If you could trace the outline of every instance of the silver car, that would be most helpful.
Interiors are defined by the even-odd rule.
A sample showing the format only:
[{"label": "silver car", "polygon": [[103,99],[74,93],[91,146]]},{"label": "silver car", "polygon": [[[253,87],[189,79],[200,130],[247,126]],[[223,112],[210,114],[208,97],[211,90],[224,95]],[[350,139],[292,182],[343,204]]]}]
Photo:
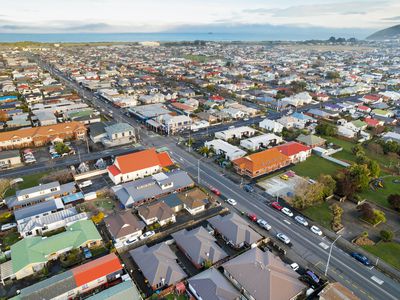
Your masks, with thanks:
[{"label": "silver car", "polygon": [[308,226],[308,223],[306,219],[301,216],[300,217],[299,215],[295,217],[295,220],[300,224],[304,226]]},{"label": "silver car", "polygon": [[290,240],[285,234],[281,233],[277,233],[277,235],[276,235],[278,239],[282,241],[282,242],[286,244],[290,244]]}]

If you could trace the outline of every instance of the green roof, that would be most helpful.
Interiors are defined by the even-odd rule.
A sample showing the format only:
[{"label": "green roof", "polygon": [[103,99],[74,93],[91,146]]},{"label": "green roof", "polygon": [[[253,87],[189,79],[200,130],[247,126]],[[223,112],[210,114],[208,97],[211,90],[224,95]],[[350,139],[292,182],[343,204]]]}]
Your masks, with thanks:
[{"label": "green roof", "polygon": [[352,121],[352,124],[358,128],[359,128],[363,127],[367,125],[368,124],[363,121],[359,120],[354,120],[356,121]]},{"label": "green roof", "polygon": [[77,110],[72,112],[69,112],[67,113],[70,118],[77,118],[87,116],[89,116],[93,114],[93,110],[91,109],[85,109],[81,110]]},{"label": "green roof", "polygon": [[95,226],[91,220],[83,220],[76,222],[69,226],[66,231],[47,238],[43,238],[39,236],[29,237],[25,238],[11,246],[11,255],[13,270],[14,273],[19,271],[30,264],[35,263],[47,262],[47,256],[53,253],[55,253],[64,249],[68,249],[77,248],[89,241],[101,240],[101,237]]},{"label": "green roof", "polygon": [[309,134],[311,135],[305,135],[301,134],[296,140],[303,143],[307,145],[314,145],[322,143],[324,143],[326,140],[315,135]]},{"label": "green roof", "polygon": [[372,113],[382,115],[384,115],[388,113],[388,111],[380,109],[376,109],[372,110]]}]

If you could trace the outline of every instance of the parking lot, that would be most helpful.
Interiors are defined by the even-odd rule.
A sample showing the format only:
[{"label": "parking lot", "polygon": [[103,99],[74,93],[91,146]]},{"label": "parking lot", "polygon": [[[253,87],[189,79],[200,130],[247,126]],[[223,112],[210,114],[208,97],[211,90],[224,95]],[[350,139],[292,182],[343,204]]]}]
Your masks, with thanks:
[{"label": "parking lot", "polygon": [[294,194],[297,186],[303,183],[310,183],[307,179],[297,175],[292,171],[288,171],[288,172],[280,174],[275,176],[258,182],[257,185],[266,191],[265,192],[275,197],[286,197]]}]

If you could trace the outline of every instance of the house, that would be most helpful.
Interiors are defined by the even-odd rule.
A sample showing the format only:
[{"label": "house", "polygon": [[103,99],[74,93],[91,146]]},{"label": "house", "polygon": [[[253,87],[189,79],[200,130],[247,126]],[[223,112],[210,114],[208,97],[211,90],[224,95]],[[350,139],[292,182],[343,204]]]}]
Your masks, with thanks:
[{"label": "house", "polygon": [[162,289],[160,288],[173,286],[182,281],[187,275],[177,262],[177,257],[172,251],[166,243],[160,243],[150,247],[144,245],[128,252],[141,271],[153,290]]},{"label": "house", "polygon": [[37,147],[45,145],[51,142],[73,139],[84,139],[86,135],[86,129],[84,125],[79,122],[70,122],[68,123],[60,123],[55,125],[34,127],[35,128],[25,128],[18,130],[8,131],[0,133],[0,150],[9,149],[17,149],[27,147],[35,146]]},{"label": "house", "polygon": [[11,271],[7,273],[3,272],[4,263],[0,266],[1,270],[1,280],[3,281],[8,278],[14,278],[18,280],[31,275],[43,269],[49,261],[58,259],[60,255],[73,249],[78,249],[82,247],[91,247],[101,245],[102,239],[95,226],[91,220],[81,220],[68,226],[66,231],[57,234],[44,239],[38,236],[28,237],[17,242],[11,246]]},{"label": "house", "polygon": [[232,161],[243,156],[247,154],[247,152],[241,149],[236,146],[229,144],[229,143],[219,139],[215,139],[207,142],[206,141],[204,145],[209,149],[213,149],[216,155],[220,155],[225,157],[225,159]]},{"label": "house", "polygon": [[268,134],[264,134],[251,137],[240,141],[240,146],[248,150],[253,151],[259,150],[261,148],[266,148],[271,145],[276,145],[282,142],[282,138],[272,133],[266,133]]},{"label": "house", "polygon": [[188,288],[190,292],[194,295],[195,299],[200,300],[236,300],[241,298],[240,292],[227,280],[225,276],[221,274],[218,270],[214,268],[210,268],[188,279]]},{"label": "house", "polygon": [[361,98],[359,99],[364,103],[372,103],[382,101],[382,95],[376,94],[367,94],[369,95],[365,95]]},{"label": "house", "polygon": [[215,133],[215,138],[227,141],[231,139],[241,139],[244,137],[249,137],[253,136],[256,132],[256,130],[250,127],[246,126],[240,126],[242,127],[233,128],[218,132]]},{"label": "house", "polygon": [[130,208],[133,206],[137,206],[146,202],[154,200],[170,194],[174,192],[179,192],[194,186],[194,183],[187,173],[181,170],[174,170],[166,173],[160,173],[141,179],[112,187],[113,191],[123,207],[126,208]]},{"label": "house", "polygon": [[2,169],[6,169],[15,167],[21,165],[21,158],[20,154],[18,150],[10,150],[6,151],[0,151],[0,170]]},{"label": "house", "polygon": [[276,149],[281,153],[289,157],[290,160],[293,164],[304,161],[310,156],[311,156],[312,149],[309,147],[300,143],[293,141],[274,147]]},{"label": "house", "polygon": [[13,211],[15,220],[16,220],[17,224],[21,222],[25,222],[33,218],[39,218],[65,209],[65,206],[61,199],[62,198],[51,198],[51,199],[32,205],[17,209]]},{"label": "house", "polygon": [[338,282],[328,283],[319,293],[318,296],[319,296],[319,300],[338,300],[342,299],[351,300],[360,300],[360,298],[356,296],[353,292]]},{"label": "house", "polygon": [[365,130],[367,127],[367,123],[360,120],[355,120],[351,122],[350,122],[344,125],[347,126],[349,127],[347,128],[354,130],[356,132],[360,132],[358,131]]},{"label": "house", "polygon": [[400,134],[396,132],[387,132],[382,135],[382,139],[386,142],[390,141],[395,142],[400,144]]},{"label": "house", "polygon": [[130,125],[126,123],[116,123],[112,124],[102,123],[95,123],[90,125],[89,129],[90,131],[90,139],[95,143],[101,142],[105,147],[110,147],[124,144],[133,143],[136,141],[135,133],[135,129]]},{"label": "house", "polygon": [[265,252],[256,247],[243,253],[222,265],[224,274],[232,284],[240,290],[246,299],[256,300],[260,299],[267,300],[283,299],[291,300],[296,298],[305,291],[306,287],[298,278],[298,274],[269,251]]},{"label": "house", "polygon": [[357,111],[364,113],[369,113],[371,112],[371,108],[367,106],[361,105],[360,104],[357,108]]},{"label": "house", "polygon": [[293,118],[294,118],[296,123],[301,124],[300,126],[304,126],[303,127],[310,123],[314,123],[318,121],[317,120],[310,116],[303,113],[295,112],[289,116]]},{"label": "house", "polygon": [[234,248],[238,249],[255,244],[262,239],[262,236],[260,235],[250,227],[248,222],[243,219],[242,217],[235,213],[232,213],[224,216],[218,215],[208,219],[209,224],[211,225],[215,233],[221,235],[225,242]]},{"label": "house", "polygon": [[376,116],[388,118],[390,118],[394,116],[394,113],[393,112],[389,110],[378,109],[374,109],[371,111],[371,115]]},{"label": "house", "polygon": [[285,107],[286,106],[292,106],[296,107],[303,106],[303,105],[311,103],[312,99],[312,97],[307,92],[303,92],[298,94],[290,96],[291,97],[286,97],[280,100],[281,106]]},{"label": "house", "polygon": [[227,257],[228,256],[224,250],[220,248],[216,242],[216,239],[203,227],[201,226],[196,228],[189,231],[187,229],[183,229],[179,231],[172,234],[173,239],[174,239],[178,247],[188,258],[197,269],[203,268],[209,264],[213,265],[217,262]]},{"label": "house", "polygon": [[122,300],[120,299],[129,300],[143,300],[143,299],[138,289],[132,280],[123,279],[124,281],[118,284],[101,291],[85,299],[90,300],[105,300],[103,299],[112,300]]},{"label": "house", "polygon": [[53,113],[45,111],[37,111],[32,118],[35,121],[41,126],[46,126],[53,125],[57,124],[57,119]]},{"label": "house", "polygon": [[277,122],[283,126],[285,128],[291,129],[292,128],[302,129],[304,128],[306,123],[304,122],[299,122],[299,119],[295,118],[291,116],[283,116],[276,121]]},{"label": "house", "polygon": [[232,163],[235,170],[238,174],[247,176],[253,178],[269,173],[282,168],[290,164],[290,158],[282,153],[277,149],[272,148],[266,150],[233,160]]},{"label": "house", "polygon": [[[120,278],[123,273],[123,268],[117,256],[113,253],[101,257],[69,270],[51,277],[22,289],[19,294],[13,299],[18,300],[43,299],[72,299],[86,294],[93,293],[97,289],[101,290],[100,286],[107,287],[107,284],[111,286],[120,280]],[[123,298],[127,300],[133,298]],[[123,284],[123,283],[116,285],[118,286]]]},{"label": "house", "polygon": [[322,146],[326,143],[326,140],[317,136],[311,134],[309,135],[305,135],[301,134],[296,140],[301,143],[312,148]]},{"label": "house", "polygon": [[[15,211],[19,218],[17,221],[17,227],[18,231],[22,237],[26,237],[39,235],[43,235],[48,232],[62,228],[81,220],[87,220],[88,216],[86,212],[78,212],[75,207],[72,207],[64,209],[55,211],[56,212],[46,212],[42,214],[36,214],[30,217],[20,218],[21,214],[18,214],[20,210]],[[35,206],[29,206],[24,210]],[[48,202],[41,202],[45,204]],[[35,205],[39,206],[40,204]]]},{"label": "house", "polygon": [[259,127],[275,133],[279,133],[283,131],[284,126],[280,123],[273,120],[268,119],[264,119],[259,123]]},{"label": "house", "polygon": [[160,172],[164,168],[170,166],[174,164],[171,159],[167,152],[163,152],[157,153],[155,149],[151,147],[151,149],[144,150],[120,156],[115,159],[114,164],[107,168],[109,177],[115,183],[113,184],[118,184],[134,180],[155,174]]},{"label": "house", "polygon": [[122,247],[124,242],[130,239],[138,238],[142,234],[145,224],[141,221],[130,211],[121,211],[123,212],[114,213],[104,218],[104,222],[114,242],[116,248]]},{"label": "house", "polygon": [[178,194],[177,196],[183,204],[183,206],[191,215],[195,215],[199,213],[204,211],[207,203],[208,203],[208,196],[200,189],[196,187],[197,188],[194,188]]},{"label": "house", "polygon": [[341,126],[337,126],[337,134],[344,137],[349,138],[354,138],[356,136],[357,132],[345,125],[339,125]]},{"label": "house", "polygon": [[375,119],[370,117],[366,117],[363,121],[367,124],[368,127],[374,127],[383,126],[384,124],[384,122],[380,120]]},{"label": "house", "polygon": [[183,115],[178,115],[164,114],[157,117],[153,120],[149,120],[148,123],[152,126],[156,128],[160,128],[164,133],[168,135],[171,134],[175,134],[178,132],[185,130],[190,129],[192,122],[191,118],[189,116]]},{"label": "house", "polygon": [[176,221],[175,215],[173,211],[165,202],[161,201],[144,206],[140,206],[138,209],[138,214],[140,218],[144,221],[146,225],[150,225],[154,223],[158,223],[162,226],[166,225],[170,223],[175,223]]}]

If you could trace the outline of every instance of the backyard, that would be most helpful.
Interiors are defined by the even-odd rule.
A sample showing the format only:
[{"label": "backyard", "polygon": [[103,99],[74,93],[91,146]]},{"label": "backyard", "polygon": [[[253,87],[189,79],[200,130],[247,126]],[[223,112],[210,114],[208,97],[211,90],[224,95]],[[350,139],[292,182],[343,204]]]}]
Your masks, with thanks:
[{"label": "backyard", "polygon": [[5,197],[8,197],[14,195],[16,191],[16,189],[21,190],[19,189],[24,189],[32,187],[38,185],[40,182],[41,178],[48,174],[47,172],[41,172],[43,173],[38,173],[24,176],[20,177],[23,179],[23,182],[17,183],[15,187],[14,188],[10,188],[5,194]]},{"label": "backyard", "polygon": [[314,179],[317,179],[321,174],[325,174],[334,175],[342,167],[320,157],[315,155],[312,155],[305,161],[297,164],[291,168],[297,175]]},{"label": "backyard", "polygon": [[316,222],[324,227],[328,229],[331,229],[331,222],[333,217],[331,209],[330,210],[329,205],[327,202],[323,202],[323,203],[315,205],[306,209],[302,211],[303,214],[312,220]]},{"label": "backyard", "polygon": [[380,242],[372,246],[363,246],[364,249],[380,258],[386,262],[392,265],[396,268],[400,270],[400,244],[395,242]]}]

